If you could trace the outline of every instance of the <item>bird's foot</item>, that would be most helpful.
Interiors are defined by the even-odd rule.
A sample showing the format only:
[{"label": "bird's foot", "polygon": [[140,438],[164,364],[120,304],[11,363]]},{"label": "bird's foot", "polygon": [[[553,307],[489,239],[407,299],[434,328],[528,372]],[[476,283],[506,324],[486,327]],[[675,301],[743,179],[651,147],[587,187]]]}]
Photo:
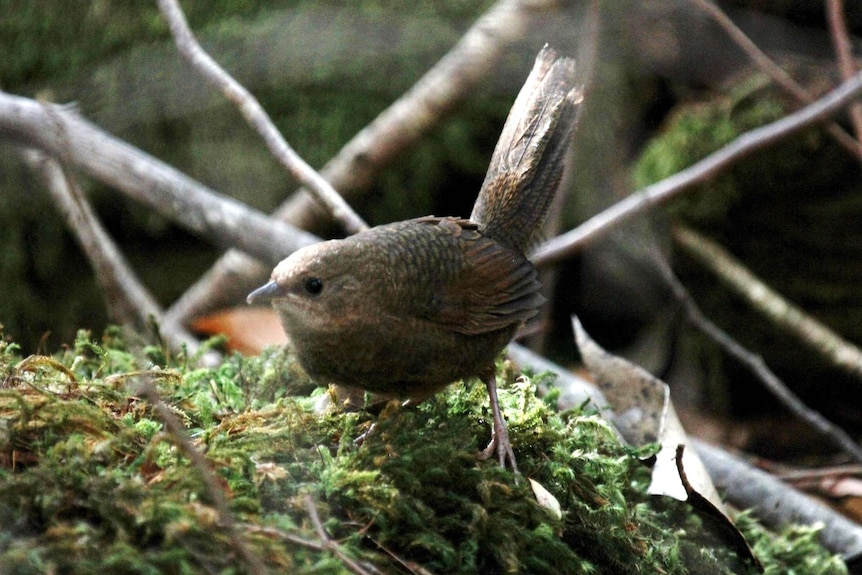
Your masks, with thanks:
[{"label": "bird's foot", "polygon": [[488,446],[477,454],[477,459],[486,460],[493,456],[496,452],[500,466],[505,469],[507,460],[516,476],[519,473],[513,450],[510,442],[506,423],[502,416],[496,390],[496,374],[492,371],[483,376],[489,394],[489,398],[493,416],[492,436]]},{"label": "bird's foot", "polygon": [[505,468],[507,460],[514,474],[519,474],[519,472],[514,454],[504,421],[500,429],[495,420],[492,430],[492,436],[490,441],[486,447],[477,453],[478,460],[487,460],[496,454],[501,468]]}]

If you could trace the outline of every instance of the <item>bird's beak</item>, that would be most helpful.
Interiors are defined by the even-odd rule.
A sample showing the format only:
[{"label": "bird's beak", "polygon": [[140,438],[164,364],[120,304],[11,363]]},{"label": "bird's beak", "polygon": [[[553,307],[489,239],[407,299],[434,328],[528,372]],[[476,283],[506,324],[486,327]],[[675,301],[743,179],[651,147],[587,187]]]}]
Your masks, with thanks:
[{"label": "bird's beak", "polygon": [[269,281],[269,282],[251,292],[247,297],[247,303],[251,304],[259,302],[268,301],[279,295],[280,291],[280,287],[276,281]]}]

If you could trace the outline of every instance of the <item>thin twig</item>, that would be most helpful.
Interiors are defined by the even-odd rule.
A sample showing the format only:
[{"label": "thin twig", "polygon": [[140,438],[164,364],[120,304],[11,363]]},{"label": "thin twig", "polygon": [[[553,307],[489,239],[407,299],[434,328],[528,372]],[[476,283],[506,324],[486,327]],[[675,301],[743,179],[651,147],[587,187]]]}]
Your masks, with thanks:
[{"label": "thin twig", "polygon": [[[239,524],[246,533],[259,533],[265,536],[278,538],[312,550],[323,552],[333,552],[338,547],[328,537],[324,531],[323,536],[318,540],[313,540],[269,526],[263,526],[247,523],[241,523]],[[380,572],[372,567],[372,572],[367,569],[357,564],[352,560],[339,555],[339,559],[346,559],[345,563],[351,571],[360,575],[372,575]],[[316,526],[321,526],[319,518],[311,520],[315,524],[315,528],[320,538],[320,531]],[[307,499],[304,504],[308,507]]]},{"label": "thin twig", "polygon": [[317,512],[317,508],[311,495],[306,495],[304,499],[304,504],[308,515],[325,548],[338,557],[350,570],[358,575],[370,575],[372,574],[343,552],[338,544],[331,540],[324,528]]},{"label": "thin twig", "polygon": [[219,521],[227,532],[234,548],[242,558],[248,571],[255,575],[264,575],[269,572],[266,567],[242,538],[237,525],[229,508],[224,492],[208,460],[193,443],[179,419],[164,402],[156,390],[148,379],[139,379],[134,392],[143,397],[152,405],[155,412],[164,425],[171,438],[189,459],[203,480],[207,494],[211,500],[219,517]]},{"label": "thin twig", "polygon": [[681,283],[663,257],[655,257],[654,262],[673,294],[681,304],[690,323],[715,342],[729,355],[752,371],[763,384],[765,388],[777,398],[781,404],[856,460],[862,462],[862,449],[849,434],[816,411],[807,406],[766,364],[762,357],[749,351],[705,316],[686,289]]},{"label": "thin twig", "polygon": [[[779,66],[746,35],[719,6],[710,0],[688,0],[695,4],[724,29],[735,43],[741,48],[757,67],[769,75],[776,84],[802,104],[811,104],[816,98]],[[826,131],[842,146],[860,159],[862,159],[862,145],[845,131],[836,122],[831,122],[826,127]],[[850,73],[842,79],[848,80],[854,73]],[[856,106],[852,105],[851,110]]]},{"label": "thin twig", "polygon": [[862,92],[862,73],[858,73],[852,79],[845,82],[813,103],[777,121],[744,133],[727,145],[687,168],[665,179],[641,189],[584,222],[574,229],[543,244],[533,253],[532,260],[538,265],[545,265],[572,255],[589,242],[598,239],[630,219],[667,201],[694,186],[723,172],[739,160],[749,155],[822,121],[843,108]]},{"label": "thin twig", "polygon": [[[847,80],[857,72],[857,68],[852,51],[852,46],[849,36],[847,27],[843,0],[826,0],[827,20],[838,60],[840,74],[843,80]],[[849,107],[850,117],[857,139],[862,138],[862,103],[856,102]],[[857,148],[862,155],[862,144],[857,144]]]},{"label": "thin twig", "polygon": [[674,239],[689,255],[693,257],[759,312],[812,349],[819,353],[836,367],[862,380],[862,350],[855,346],[787,300],[759,279],[720,245],[691,229],[683,226],[676,226],[673,231]]},{"label": "thin twig", "polygon": [[39,102],[0,91],[0,138],[41,150],[81,169],[89,175],[113,187],[194,233],[204,237],[219,246],[236,248],[273,265],[296,249],[320,241],[317,237],[252,209],[238,201],[217,193],[148,154],[108,134],[64,106]]},{"label": "thin twig", "polygon": [[[385,168],[443,121],[455,109],[472,94],[479,83],[494,73],[507,47],[522,39],[531,22],[559,5],[559,0],[499,0],[469,28],[456,45],[404,94],[351,139],[321,170],[322,176],[346,197],[352,199],[369,188]],[[180,323],[241,300],[270,270],[232,250],[221,258],[200,281],[190,288],[168,311],[168,317]],[[281,205],[274,215],[303,229],[316,231],[322,229],[323,216],[306,194],[296,193]]]},{"label": "thin twig", "polygon": [[265,536],[278,538],[316,551],[325,551],[326,547],[325,543],[320,541],[311,540],[295,534],[286,532],[280,529],[269,526],[263,526],[250,523],[238,523],[238,526],[242,528],[246,533],[258,533]]},{"label": "thin twig", "polygon": [[179,52],[193,68],[222,93],[240,112],[246,120],[259,134],[275,158],[295,179],[315,196],[330,212],[333,217],[351,234],[367,228],[367,224],[359,217],[330,184],[295,152],[276,127],[269,116],[254,96],[230,75],[211,57],[200,46],[189,27],[184,14],[177,0],[157,0],[160,10],[167,21]]},{"label": "thin twig", "polygon": [[824,467],[810,468],[789,468],[785,465],[764,465],[761,462],[760,466],[768,470],[784,481],[796,483],[832,478],[836,478],[851,477],[858,478],[862,477],[862,467],[858,464],[828,465]]},{"label": "thin twig", "polygon": [[412,561],[409,561],[399,556],[385,546],[377,540],[372,539],[372,542],[380,549],[390,556],[395,561],[414,575],[434,575],[432,572],[420,565]]}]

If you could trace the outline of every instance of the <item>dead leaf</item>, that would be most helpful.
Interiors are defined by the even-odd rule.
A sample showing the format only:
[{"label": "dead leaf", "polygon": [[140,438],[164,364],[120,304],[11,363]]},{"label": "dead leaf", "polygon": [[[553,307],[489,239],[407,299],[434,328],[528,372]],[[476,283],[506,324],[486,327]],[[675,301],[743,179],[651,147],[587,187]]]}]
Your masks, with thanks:
[{"label": "dead leaf", "polygon": [[634,446],[642,446],[648,443],[659,442],[660,446],[653,469],[648,494],[666,496],[686,502],[704,516],[709,517],[716,529],[720,531],[741,557],[747,557],[756,567],[760,565],[744,538],[730,518],[704,465],[693,449],[688,448],[689,440],[671,402],[668,386],[637,365],[607,352],[590,338],[577,318],[572,317],[576,341],[584,363],[616,415],[614,422],[623,438]]},{"label": "dead leaf", "polygon": [[191,326],[194,331],[208,335],[225,334],[228,338],[228,350],[237,351],[246,355],[254,355],[260,353],[267,346],[284,344],[287,340],[276,313],[273,309],[260,307],[237,307],[224,310],[194,319]]},{"label": "dead leaf", "polygon": [[[667,385],[638,366],[607,352],[589,337],[577,318],[573,318],[576,341],[585,364],[616,415],[614,422],[624,439],[637,447],[658,441],[661,446],[653,472],[653,481],[649,493],[669,496],[685,501],[687,496],[676,465],[677,446],[688,444],[687,436],[671,404]],[[694,451],[686,450],[685,463],[690,483],[702,494],[718,506],[722,504],[705,469]]]},{"label": "dead leaf", "polygon": [[530,478],[529,481],[535,497],[539,505],[549,511],[555,518],[560,519],[562,518],[562,512],[560,504],[554,495],[549,492],[546,488],[536,481]]}]

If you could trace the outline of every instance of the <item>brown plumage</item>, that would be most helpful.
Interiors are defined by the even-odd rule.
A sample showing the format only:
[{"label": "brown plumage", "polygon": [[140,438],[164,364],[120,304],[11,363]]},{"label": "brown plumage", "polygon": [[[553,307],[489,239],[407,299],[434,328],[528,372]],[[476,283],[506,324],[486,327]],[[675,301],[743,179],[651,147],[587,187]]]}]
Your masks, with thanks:
[{"label": "brown plumage", "polygon": [[535,269],[524,255],[546,213],[562,173],[564,156],[572,135],[580,92],[573,88],[574,64],[570,59],[559,59],[547,48],[540,52],[533,70],[514,105],[493,156],[489,170],[470,219],[426,217],[379,226],[344,239],[320,243],[295,252],[276,267],[269,283],[249,295],[249,302],[271,299],[299,360],[311,377],[322,383],[332,383],[419,401],[458,379],[480,376],[487,385],[494,415],[494,433],[484,457],[497,453],[501,466],[508,458],[514,470],[518,471],[497,400],[494,361],[522,323],[534,315],[543,301]]}]

